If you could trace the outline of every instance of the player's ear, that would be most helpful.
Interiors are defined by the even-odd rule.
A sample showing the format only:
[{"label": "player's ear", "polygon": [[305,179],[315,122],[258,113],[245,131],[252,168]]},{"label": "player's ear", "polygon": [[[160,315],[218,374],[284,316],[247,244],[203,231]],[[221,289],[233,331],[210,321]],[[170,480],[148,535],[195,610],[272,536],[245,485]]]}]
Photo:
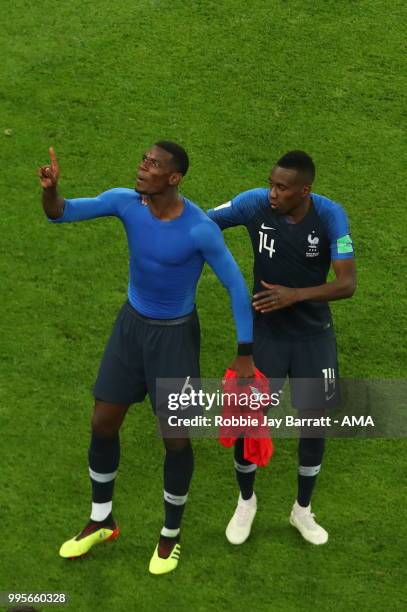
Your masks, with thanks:
[{"label": "player's ear", "polygon": [[172,186],[177,186],[181,183],[183,176],[180,172],[174,172],[170,175],[169,180],[169,184]]},{"label": "player's ear", "polygon": [[308,184],[304,184],[302,191],[302,193],[303,197],[307,196],[311,193],[312,185]]}]

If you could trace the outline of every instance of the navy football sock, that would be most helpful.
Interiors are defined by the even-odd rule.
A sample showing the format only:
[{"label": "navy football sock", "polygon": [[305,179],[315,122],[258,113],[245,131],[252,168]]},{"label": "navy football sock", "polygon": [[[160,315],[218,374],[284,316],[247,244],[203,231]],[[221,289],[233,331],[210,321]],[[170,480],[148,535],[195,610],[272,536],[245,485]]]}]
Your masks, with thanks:
[{"label": "navy football sock", "polygon": [[192,476],[194,465],[194,460],[192,447],[190,443],[180,450],[166,450],[166,454],[164,464],[164,499],[165,515],[164,528],[161,535],[170,536],[176,536],[181,524],[182,517],[187,499],[189,487]]},{"label": "navy football sock", "polygon": [[97,521],[102,521],[111,513],[114,484],[120,459],[120,444],[118,432],[113,438],[106,438],[98,436],[92,432],[91,440],[88,457],[89,459],[89,471],[92,487],[92,510],[91,519]]},{"label": "navy football sock", "polygon": [[235,443],[234,452],[234,462],[237,480],[243,500],[247,500],[252,497],[254,490],[253,490],[257,466],[253,463],[244,459],[244,438],[238,438]]},{"label": "navy football sock", "polygon": [[310,503],[312,495],[321,466],[325,445],[325,438],[300,438],[299,442],[298,451],[299,464],[298,471],[298,490],[297,501],[300,506],[307,507]]}]

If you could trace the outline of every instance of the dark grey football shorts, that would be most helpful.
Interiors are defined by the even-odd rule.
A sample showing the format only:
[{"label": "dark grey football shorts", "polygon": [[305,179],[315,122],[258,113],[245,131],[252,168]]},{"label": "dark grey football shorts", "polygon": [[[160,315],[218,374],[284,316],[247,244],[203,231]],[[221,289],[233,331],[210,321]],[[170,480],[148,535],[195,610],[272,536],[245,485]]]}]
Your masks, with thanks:
[{"label": "dark grey football shorts", "polygon": [[257,367],[270,379],[272,391],[277,393],[282,387],[287,376],[289,380],[292,406],[300,410],[320,410],[337,406],[340,401],[339,378],[335,333],[331,330],[305,339],[283,339],[271,334],[267,327],[260,324],[254,326],[254,359]]},{"label": "dark grey football shorts", "polygon": [[156,379],[199,379],[200,328],[196,310],[185,316],[175,319],[150,319],[140,315],[128,302],[123,305],[118,315],[102,359],[93,392],[96,399],[116,404],[130,404],[143,401],[148,392],[154,412],[157,413],[156,390]]}]

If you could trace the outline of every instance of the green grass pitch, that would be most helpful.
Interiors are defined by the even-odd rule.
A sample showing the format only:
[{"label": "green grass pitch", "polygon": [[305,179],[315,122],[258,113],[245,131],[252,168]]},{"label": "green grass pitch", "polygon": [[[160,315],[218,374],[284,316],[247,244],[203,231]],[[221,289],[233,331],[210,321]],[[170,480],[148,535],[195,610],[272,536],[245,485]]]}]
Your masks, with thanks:
[{"label": "green grass pitch", "polygon": [[[156,579],[146,571],[162,521],[161,447],[147,402],[131,410],[122,432],[122,461],[116,487],[115,512],[123,531],[116,543],[95,549],[87,559],[69,563],[57,557],[60,543],[80,529],[90,510],[86,459],[93,378],[116,312],[125,297],[127,282],[127,249],[121,223],[108,219],[59,227],[48,225],[42,214],[35,168],[46,161],[49,144],[55,146],[62,169],[61,192],[72,197],[94,195],[112,186],[132,186],[139,152],[159,138],[171,138],[185,145],[193,162],[182,191],[205,208],[223,202],[243,189],[264,185],[272,161],[293,147],[310,151],[318,165],[315,191],[342,202],[349,214],[357,253],[359,287],[354,299],[333,304],[343,377],[398,378],[405,376],[405,293],[406,217],[402,129],[406,83],[402,63],[404,2],[377,0],[290,0],[214,0],[67,1],[5,0],[2,4],[2,35],[0,39],[1,282],[0,401],[0,591],[65,591],[71,596],[68,609],[80,612],[198,610],[344,611],[381,609],[402,610],[405,593],[406,510],[401,488],[406,471],[405,440],[330,441],[313,506],[331,538],[326,546],[312,548],[287,523],[296,488],[296,441],[277,440],[274,461],[257,475],[259,510],[250,541],[236,549],[226,543],[223,533],[237,497],[230,453],[211,440],[196,441],[196,471],[185,516],[182,560],[175,574]],[[217,376],[234,356],[234,331],[226,292],[207,269],[199,285],[198,300],[203,335],[202,368],[204,376]],[[229,231],[227,241],[249,280],[252,254],[244,230]]]}]

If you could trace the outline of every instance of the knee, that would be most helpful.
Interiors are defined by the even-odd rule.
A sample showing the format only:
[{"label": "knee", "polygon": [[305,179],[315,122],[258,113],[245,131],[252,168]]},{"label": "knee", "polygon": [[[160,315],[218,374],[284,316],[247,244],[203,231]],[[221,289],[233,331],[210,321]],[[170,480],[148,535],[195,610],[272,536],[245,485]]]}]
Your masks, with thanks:
[{"label": "knee", "polygon": [[178,439],[164,438],[164,443],[166,451],[175,452],[180,452],[189,447],[191,447],[191,443],[189,439],[187,438]]},{"label": "knee", "polygon": [[105,409],[107,408],[96,401],[91,421],[91,428],[93,433],[99,437],[108,438],[112,438],[116,436],[120,428],[122,420],[114,411]]},{"label": "knee", "polygon": [[119,428],[117,428],[113,422],[109,419],[102,415],[100,415],[93,413],[91,421],[91,426],[92,432],[96,435],[100,437],[107,438],[114,437],[117,433]]}]

